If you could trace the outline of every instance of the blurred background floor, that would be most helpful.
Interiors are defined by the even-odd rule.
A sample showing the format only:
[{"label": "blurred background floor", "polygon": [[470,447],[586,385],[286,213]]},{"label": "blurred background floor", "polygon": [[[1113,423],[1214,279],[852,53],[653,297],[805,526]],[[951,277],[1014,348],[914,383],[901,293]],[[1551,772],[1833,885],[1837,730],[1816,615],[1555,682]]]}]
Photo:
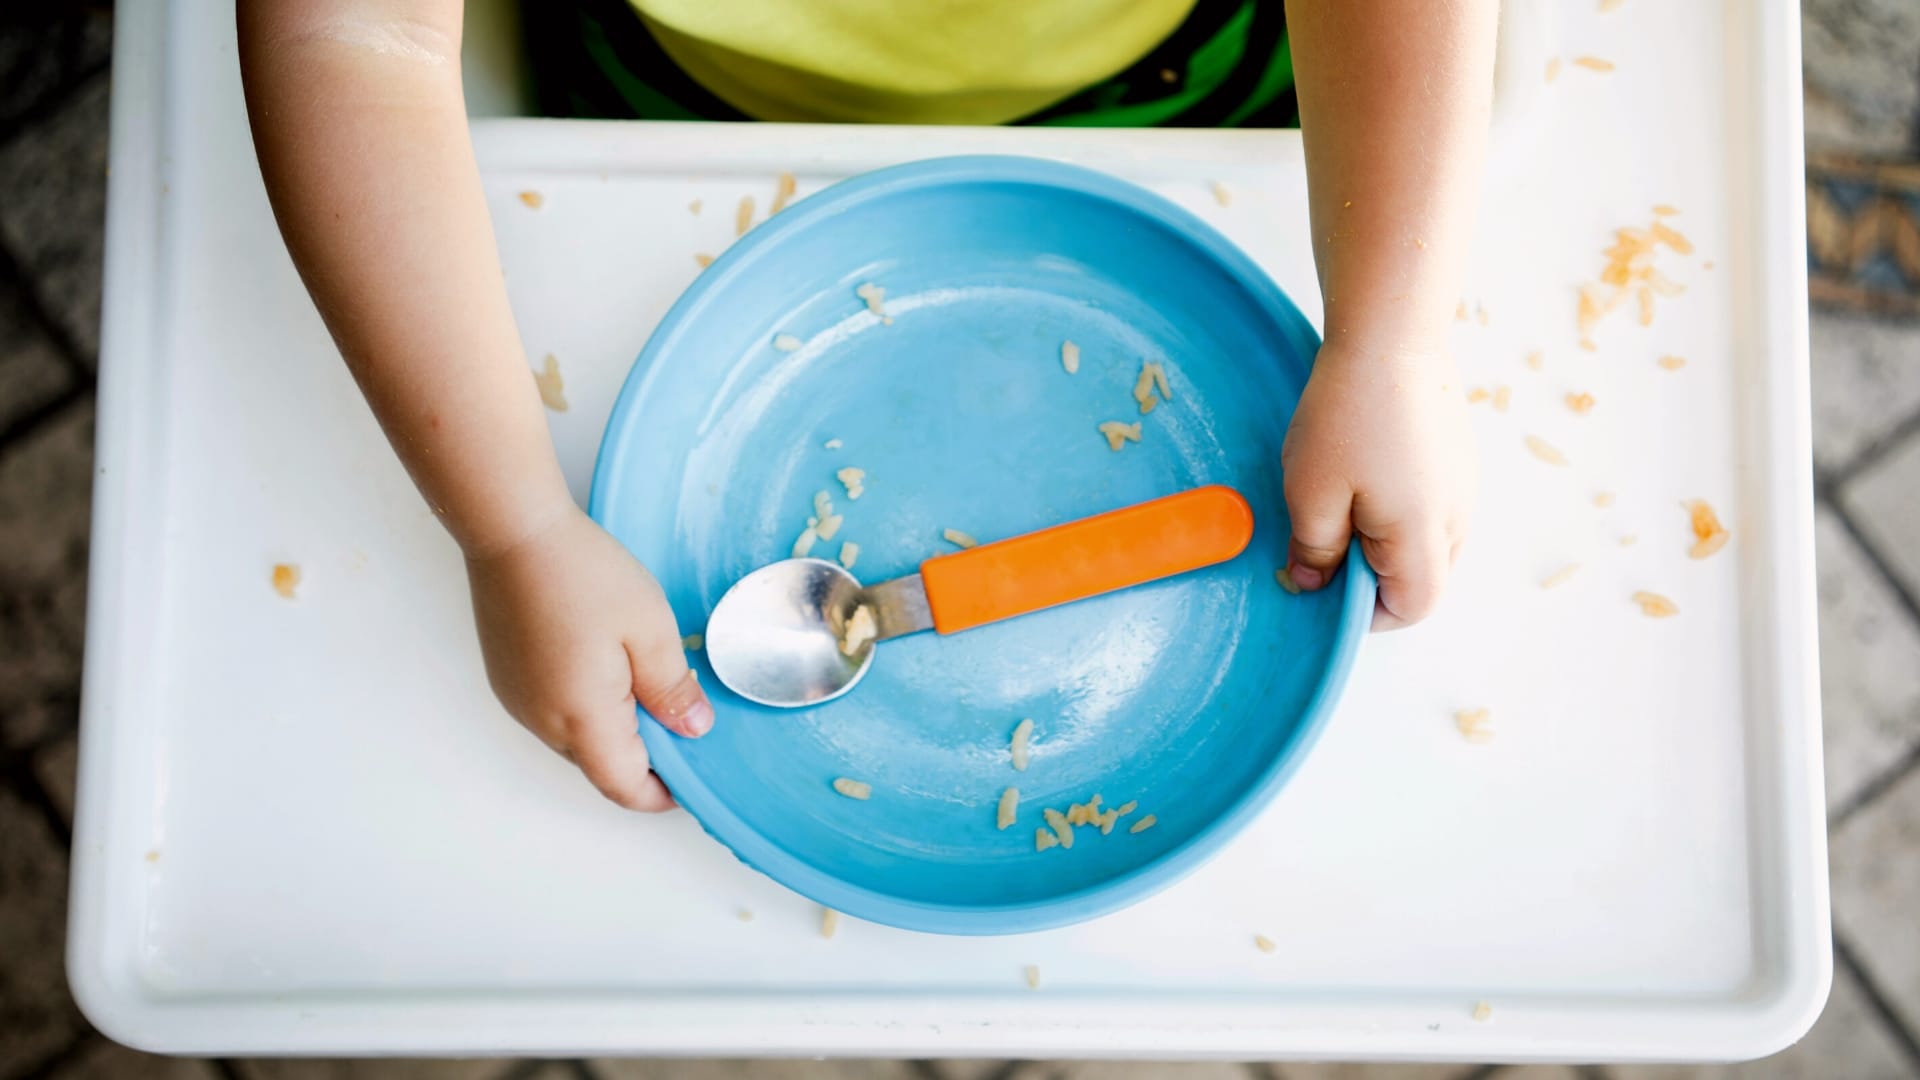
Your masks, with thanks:
[{"label": "blurred background floor", "polygon": [[91,1031],[66,992],[62,955],[83,622],[106,153],[111,9],[103,4],[0,6],[0,1080],[160,1077],[170,1080],[714,1080],[752,1077],[773,1080],[1468,1080],[1687,1080],[1695,1077],[1920,1078],[1920,224],[1920,0],[1806,0],[1803,12],[1811,264],[1815,281],[1812,349],[1820,604],[1836,951],[1835,986],[1826,1012],[1807,1039],[1780,1056],[1742,1066],[1708,1068],[1212,1065],[969,1062],[169,1061],[122,1050]]}]

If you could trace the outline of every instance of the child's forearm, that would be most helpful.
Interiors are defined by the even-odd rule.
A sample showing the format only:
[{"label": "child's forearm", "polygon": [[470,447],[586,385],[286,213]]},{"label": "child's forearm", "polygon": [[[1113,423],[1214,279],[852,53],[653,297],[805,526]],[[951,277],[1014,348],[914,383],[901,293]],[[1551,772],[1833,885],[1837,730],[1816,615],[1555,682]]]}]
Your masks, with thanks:
[{"label": "child's forearm", "polygon": [[254,139],[271,201],[290,252],[324,320],[395,449],[431,506],[470,555],[483,556],[507,548],[571,505],[509,307],[466,123],[459,70],[460,0],[365,0],[325,3],[292,0],[239,0],[239,51]]},{"label": "child's forearm", "polygon": [[1444,350],[1444,332],[1455,306],[1477,189],[1492,91],[1497,0],[1287,0],[1287,13],[1308,167],[1313,243],[1324,300],[1326,346],[1339,352],[1373,356]]}]

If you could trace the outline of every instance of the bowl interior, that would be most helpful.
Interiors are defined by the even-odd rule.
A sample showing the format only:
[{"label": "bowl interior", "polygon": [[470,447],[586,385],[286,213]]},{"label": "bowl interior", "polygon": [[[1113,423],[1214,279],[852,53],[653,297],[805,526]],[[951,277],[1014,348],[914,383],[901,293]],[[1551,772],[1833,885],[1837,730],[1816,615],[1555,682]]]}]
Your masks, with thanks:
[{"label": "bowl interior", "polygon": [[[1281,444],[1317,343],[1310,326],[1251,263],[1205,226],[1150,194],[1097,173],[1025,159],[945,159],[865,175],[801,202],[755,230],[698,280],[650,340],[611,418],[593,489],[593,514],[659,576],[685,632],[695,631],[731,582],[790,551],[824,490],[844,525],[813,553],[830,557],[857,543],[856,575],[870,583],[913,572],[952,527],[988,541],[1211,482],[1235,486],[1255,508],[1256,536],[1240,558],[1207,570],[948,637],[926,633],[882,644],[866,680],[848,696],[809,710],[772,710],[733,696],[702,670],[719,712],[714,732],[696,742],[641,723],[661,775],[704,826],[750,863],[810,897],[858,916],[926,930],[1004,932],[1074,921],[1137,899],[1195,865],[1276,790],[1328,710],[1372,610],[1372,577],[1362,566],[1315,596],[1290,596],[1275,584],[1288,536],[1279,465]],[[1109,807],[1136,800],[1139,809],[1108,836],[1083,827],[1072,850],[1035,851],[1042,807],[1062,809],[1099,792]],[[1132,393],[1143,358],[1164,364],[1172,398],[1143,417]],[[1103,421],[1141,422],[1142,440],[1113,453],[1095,427]],[[1034,720],[1030,768],[1011,768],[1008,737],[1022,718]],[[1021,792],[1017,824],[996,830],[995,805],[1009,785]],[[855,294],[865,282],[885,288],[885,324]],[[835,471],[863,468],[865,494],[850,500]],[[834,793],[837,776],[873,785],[866,802]],[[1063,370],[1061,344],[1079,345],[1078,374]],[[1127,826],[1151,812],[1157,825],[1136,835]],[[800,338],[797,351],[778,349],[776,335]]]}]

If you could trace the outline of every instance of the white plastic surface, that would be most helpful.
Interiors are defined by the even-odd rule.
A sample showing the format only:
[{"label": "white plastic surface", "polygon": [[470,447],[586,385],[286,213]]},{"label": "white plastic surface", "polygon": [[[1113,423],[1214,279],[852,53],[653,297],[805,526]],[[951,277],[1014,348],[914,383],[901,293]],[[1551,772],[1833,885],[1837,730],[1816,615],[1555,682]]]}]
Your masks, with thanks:
[{"label": "white plastic surface", "polygon": [[[1567,6],[1556,23],[1521,20],[1543,51],[1616,60],[1610,76],[1568,67],[1553,86],[1507,100],[1465,299],[1490,315],[1457,330],[1465,386],[1512,386],[1511,412],[1476,406],[1486,494],[1445,610],[1426,626],[1371,642],[1342,711],[1302,771],[1260,823],[1198,876],[1135,909],[1069,930],[998,940],[937,939],[852,922],[821,940],[816,909],[741,867],[682,815],[644,819],[614,809],[504,717],[485,689],[457,558],[389,453],[315,316],[277,236],[251,156],[231,44],[231,5],[211,1],[120,7],[93,571],[69,969],[84,1009],[112,1037],[152,1049],[201,1052],[553,1052],[1344,1057],[1466,1060],[1728,1058],[1767,1054],[1804,1032],[1824,1000],[1830,969],[1814,628],[1796,17],[1791,3]],[[559,357],[572,410],[551,417],[556,446],[582,499],[602,423],[633,356],[704,253],[724,247],[741,194],[766,203],[779,170],[798,173],[802,192],[884,163],[962,151],[1064,156],[1147,184],[1218,224],[1316,312],[1298,136],[1282,133],[830,129],[487,120],[475,132],[528,355]],[[1673,203],[1699,254],[1661,264],[1690,288],[1644,330],[1623,313],[1603,325],[1597,355],[1574,348],[1574,284],[1596,276],[1612,227],[1645,223],[1653,203]],[[1710,499],[1735,535],[1715,559],[1692,563],[1683,498]],[[1495,740],[1471,746],[1452,728],[1453,709],[1489,706]],[[1627,599],[1643,587],[1675,598],[1680,616],[1649,621]],[[284,602],[266,584],[275,561],[303,567],[299,600]],[[1573,464],[1553,469],[1524,452],[1526,432],[1558,444]],[[1582,572],[1552,592],[1537,581],[1574,560]],[[1585,418],[1561,404],[1576,389],[1600,402]],[[1042,967],[1043,990],[1024,988],[1024,964]]]}]

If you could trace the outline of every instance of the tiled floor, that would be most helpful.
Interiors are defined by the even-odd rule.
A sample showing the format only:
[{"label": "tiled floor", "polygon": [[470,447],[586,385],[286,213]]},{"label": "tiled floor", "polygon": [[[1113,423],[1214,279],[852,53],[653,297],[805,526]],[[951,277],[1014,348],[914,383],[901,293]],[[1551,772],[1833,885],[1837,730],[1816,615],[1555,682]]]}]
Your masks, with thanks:
[{"label": "tiled floor", "polygon": [[[0,7],[0,1079],[162,1077],[168,1080],[578,1080],[712,1080],[746,1076],[774,1080],[1159,1080],[1439,1080],[1494,1075],[1506,1080],[1721,1077],[1920,1077],[1920,324],[1817,312],[1813,332],[1815,443],[1821,505],[1817,529],[1837,953],[1836,983],[1826,1014],[1804,1042],[1767,1062],[1722,1069],[1385,1066],[1096,1065],[983,1062],[818,1063],[161,1061],[120,1049],[91,1033],[65,993],[61,957],[83,611],[106,140],[108,20],[104,8],[26,4]],[[1805,18],[1809,144],[1820,150],[1912,159],[1920,148],[1920,5],[1913,0],[1808,0]]]}]

